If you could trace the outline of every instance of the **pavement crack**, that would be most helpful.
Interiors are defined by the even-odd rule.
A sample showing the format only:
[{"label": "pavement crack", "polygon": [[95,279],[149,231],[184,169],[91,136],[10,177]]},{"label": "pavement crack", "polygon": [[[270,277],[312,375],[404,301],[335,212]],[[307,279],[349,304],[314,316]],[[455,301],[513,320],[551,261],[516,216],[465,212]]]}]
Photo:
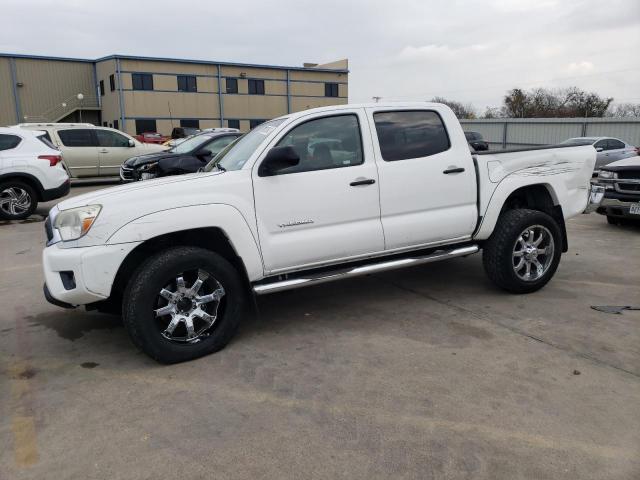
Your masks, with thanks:
[{"label": "pavement crack", "polygon": [[536,336],[502,321],[497,320],[493,317],[475,311],[471,309],[459,306],[433,296],[402,285],[390,280],[381,277],[377,275],[371,275],[381,281],[389,284],[399,289],[427,299],[456,310],[462,313],[466,313],[477,318],[506,329],[516,334],[546,345],[555,349],[590,361],[599,365],[614,369],[640,379],[640,373],[629,370],[614,364],[609,363],[589,354],[575,350],[569,347],[555,343],[541,337]]}]

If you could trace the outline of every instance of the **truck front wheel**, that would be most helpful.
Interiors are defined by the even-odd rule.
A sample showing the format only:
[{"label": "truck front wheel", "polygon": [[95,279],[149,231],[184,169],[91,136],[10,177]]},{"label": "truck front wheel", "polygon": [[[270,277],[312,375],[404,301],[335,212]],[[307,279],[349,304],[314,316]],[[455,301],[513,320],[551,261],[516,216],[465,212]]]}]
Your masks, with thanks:
[{"label": "truck front wheel", "polygon": [[224,257],[205,249],[194,247],[175,247],[157,253],[139,267],[133,275],[125,291],[122,307],[123,321],[134,344],[151,357],[162,363],[175,363],[197,358],[220,350],[229,342],[236,330],[244,313],[246,304],[246,290],[236,269]]},{"label": "truck front wheel", "polygon": [[517,209],[504,212],[499,218],[492,234],[483,247],[483,264],[488,277],[498,286],[512,293],[529,293],[539,290],[552,278],[559,264],[562,248],[562,238],[560,228],[552,217],[543,212],[526,209]]}]

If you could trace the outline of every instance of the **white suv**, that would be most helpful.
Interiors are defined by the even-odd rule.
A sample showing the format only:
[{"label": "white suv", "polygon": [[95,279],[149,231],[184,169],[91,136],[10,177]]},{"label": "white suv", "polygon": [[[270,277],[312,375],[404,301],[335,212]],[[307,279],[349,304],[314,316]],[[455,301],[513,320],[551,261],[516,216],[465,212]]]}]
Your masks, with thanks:
[{"label": "white suv", "polygon": [[142,143],[127,134],[115,129],[104,127],[98,127],[88,123],[23,123],[16,126],[24,129],[45,131],[48,140],[62,152],[71,176],[75,178],[81,177],[118,176],[120,168],[123,162],[132,157],[165,150],[169,147],[158,145]]},{"label": "white suv", "polygon": [[46,139],[44,131],[29,131],[17,128],[0,128],[0,220],[15,220],[27,218],[36,208],[39,201],[49,201],[65,196],[69,191],[69,177],[62,161],[62,154]]}]

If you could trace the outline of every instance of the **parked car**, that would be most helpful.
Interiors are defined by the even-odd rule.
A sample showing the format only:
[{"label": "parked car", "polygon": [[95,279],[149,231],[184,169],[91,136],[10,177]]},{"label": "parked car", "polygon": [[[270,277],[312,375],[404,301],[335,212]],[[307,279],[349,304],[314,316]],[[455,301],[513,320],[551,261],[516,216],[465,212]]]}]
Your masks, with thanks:
[{"label": "parked car", "polygon": [[636,156],[610,163],[600,169],[597,179],[597,184],[605,188],[604,196],[596,212],[606,215],[609,224],[618,224],[630,220],[640,221],[640,157]]},{"label": "parked car", "polygon": [[154,132],[146,132],[135,136],[135,138],[139,141],[143,143],[159,144],[160,146],[170,139],[169,138],[158,133]]},{"label": "parked car", "polygon": [[143,180],[159,177],[184,174],[196,172],[203,167],[224,148],[241,135],[237,132],[204,132],[188,138],[183,142],[169,150],[132,157],[125,161],[120,168],[120,178],[124,182]]},{"label": "parked car", "polygon": [[465,137],[467,141],[472,148],[477,151],[484,151],[489,150],[489,146],[487,142],[483,138],[481,134],[477,132],[465,132]]},{"label": "parked car", "polygon": [[107,176],[118,176],[122,162],[133,156],[165,150],[163,146],[146,143],[142,143],[125,133],[115,129],[95,126],[87,123],[82,124],[64,123],[25,123],[17,126],[26,130],[40,130],[46,132],[47,139],[62,152],[68,169],[72,178]]},{"label": "parked car", "polygon": [[46,299],[62,308],[83,305],[101,310],[122,309],[124,324],[135,345],[160,362],[180,362],[220,350],[232,337],[256,294],[263,294],[407,266],[470,255],[483,249],[485,271],[495,284],[512,293],[530,293],[542,288],[552,277],[568,244],[564,220],[582,212],[589,203],[590,180],[596,153],[592,147],[538,147],[525,152],[471,153],[462,129],[452,110],[445,105],[430,103],[375,104],[322,107],[286,115],[257,126],[210,162],[202,173],[115,187],[71,198],[52,208],[46,224],[48,242],[43,254]]},{"label": "parked car", "polygon": [[173,127],[171,134],[171,139],[176,139],[183,138],[194,135],[201,132],[200,128],[190,127]]},{"label": "parked car", "polygon": [[17,128],[0,128],[0,220],[15,220],[27,218],[35,211],[38,202],[51,201],[65,196],[69,191],[70,186],[68,174],[62,162],[62,154],[45,137],[45,132],[29,131]]},{"label": "parked car", "polygon": [[576,137],[564,141],[560,144],[575,145],[591,145],[595,148],[597,153],[596,160],[596,164],[594,170],[596,173],[603,166],[615,161],[639,155],[638,154],[638,148],[628,144],[617,138],[605,137]]}]

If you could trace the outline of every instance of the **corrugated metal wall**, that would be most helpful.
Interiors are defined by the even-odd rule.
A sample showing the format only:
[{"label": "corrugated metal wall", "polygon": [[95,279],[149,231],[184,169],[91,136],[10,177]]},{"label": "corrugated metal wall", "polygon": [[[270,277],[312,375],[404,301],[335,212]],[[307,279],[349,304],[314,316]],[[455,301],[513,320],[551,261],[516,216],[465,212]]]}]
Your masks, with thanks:
[{"label": "corrugated metal wall", "polygon": [[461,120],[464,131],[475,131],[481,133],[492,149],[523,147],[558,143],[571,137],[588,136],[608,136],[617,138],[636,146],[640,146],[640,118],[627,118],[623,119],[605,118],[593,118],[557,119],[493,119]]}]

